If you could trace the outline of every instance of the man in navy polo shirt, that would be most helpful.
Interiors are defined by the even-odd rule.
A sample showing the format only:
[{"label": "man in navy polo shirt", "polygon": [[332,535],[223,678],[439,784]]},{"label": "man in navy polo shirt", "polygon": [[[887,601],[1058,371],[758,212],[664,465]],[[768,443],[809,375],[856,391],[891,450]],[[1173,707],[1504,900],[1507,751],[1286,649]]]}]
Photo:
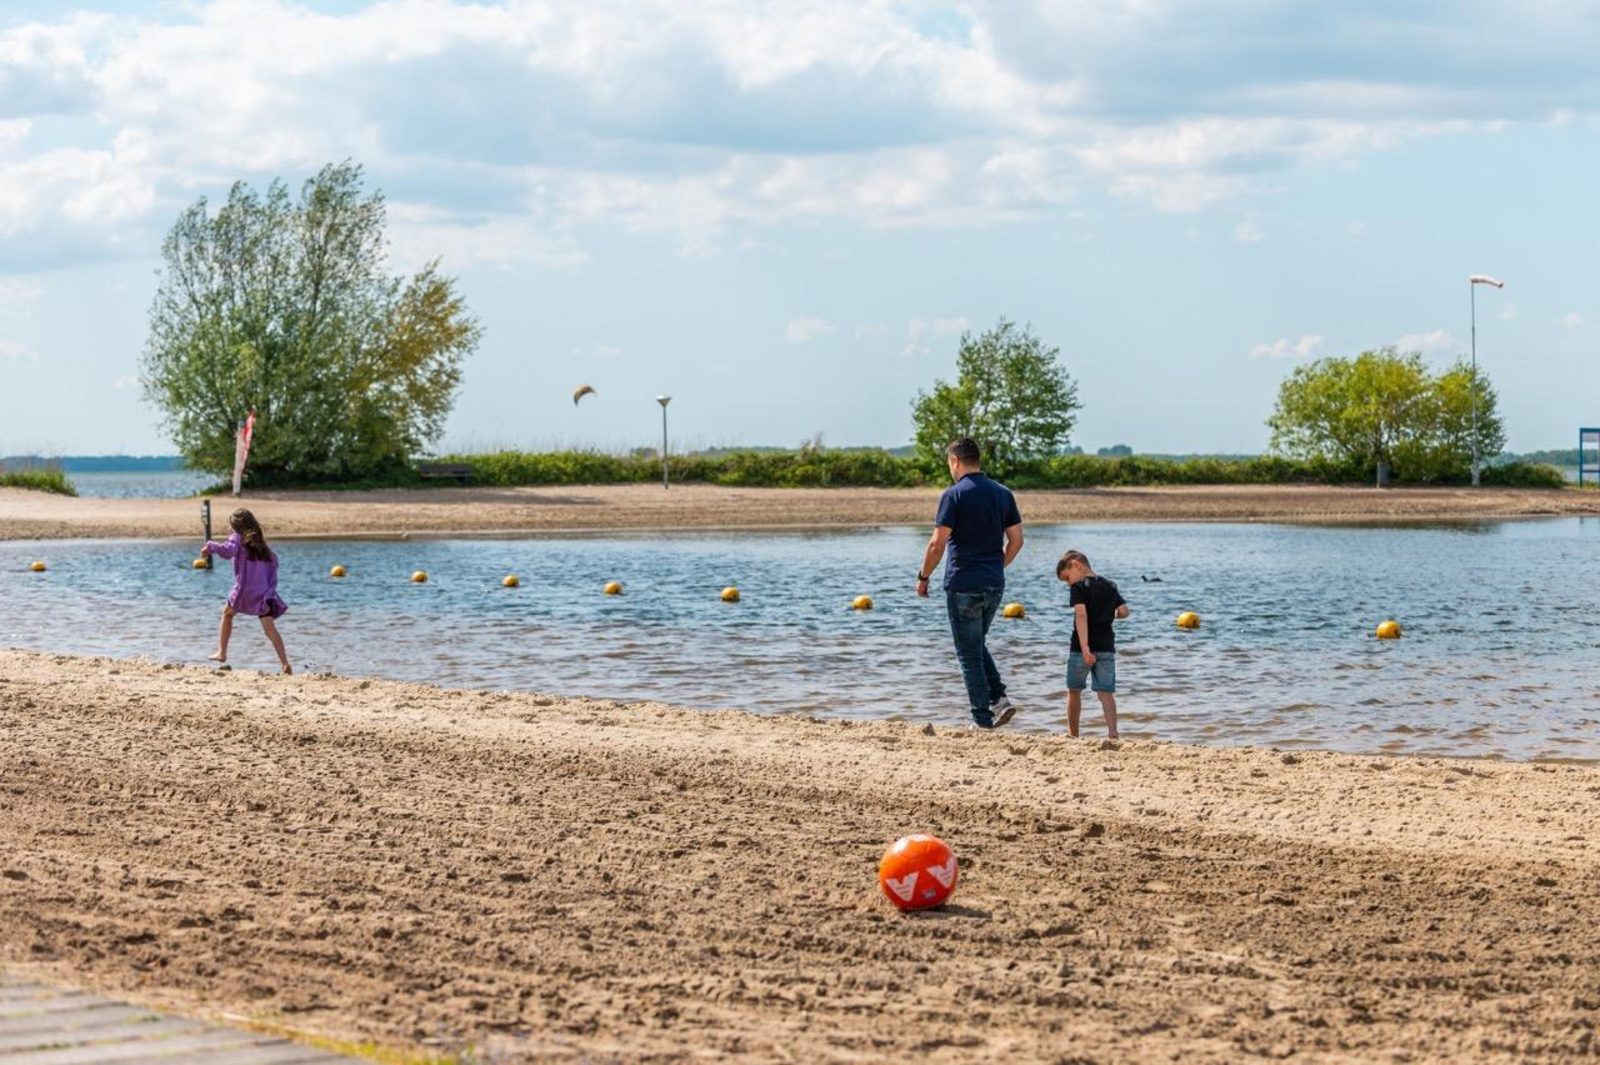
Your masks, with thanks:
[{"label": "man in navy polo shirt", "polygon": [[927,598],[929,578],[949,547],[943,582],[953,638],[976,726],[987,730],[1006,724],[1016,712],[985,642],[1004,591],[1004,569],[1015,559],[1023,544],[1021,517],[1012,491],[981,472],[979,447],[972,438],[961,438],[947,447],[947,464],[954,483],[941,497],[934,530],[919,570],[916,593]]}]

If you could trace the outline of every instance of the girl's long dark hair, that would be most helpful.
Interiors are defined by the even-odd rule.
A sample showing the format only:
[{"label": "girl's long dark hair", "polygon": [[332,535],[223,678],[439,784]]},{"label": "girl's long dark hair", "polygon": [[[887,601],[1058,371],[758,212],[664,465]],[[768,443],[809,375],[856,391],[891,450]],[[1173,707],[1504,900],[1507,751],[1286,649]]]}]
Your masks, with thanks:
[{"label": "girl's long dark hair", "polygon": [[265,537],[261,526],[249,509],[238,509],[230,516],[230,528],[240,535],[249,558],[256,561],[270,561],[273,556]]}]

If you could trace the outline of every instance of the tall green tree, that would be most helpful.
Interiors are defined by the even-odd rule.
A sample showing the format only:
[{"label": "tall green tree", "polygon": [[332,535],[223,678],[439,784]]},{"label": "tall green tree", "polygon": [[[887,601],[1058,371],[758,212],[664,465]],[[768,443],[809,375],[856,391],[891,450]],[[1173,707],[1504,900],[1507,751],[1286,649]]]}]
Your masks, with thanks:
[{"label": "tall green tree", "polygon": [[1047,345],[1030,329],[1002,318],[994,328],[977,336],[965,331],[960,338],[955,382],[936,381],[931,392],[919,391],[913,402],[914,439],[920,452],[930,459],[941,459],[949,442],[969,435],[979,443],[988,469],[1003,474],[1025,460],[1058,454],[1069,443],[1077,409],[1081,409],[1076,384],[1059,361],[1059,348]]},{"label": "tall green tree", "polygon": [[262,483],[349,479],[392,472],[440,436],[460,382],[461,362],[477,345],[481,330],[436,260],[408,278],[387,273],[386,210],[381,192],[363,193],[361,167],[348,162],[324,167],[293,197],[280,179],[260,193],[238,182],[214,214],[204,197],[181,213],[162,246],[163,264],[141,368],[146,397],[162,409],[176,445],[192,468],[222,473],[232,468],[235,425],[251,409],[258,415],[250,461],[252,479]]},{"label": "tall green tree", "polygon": [[[1469,470],[1472,450],[1471,407],[1473,381],[1471,368],[1458,364],[1437,375],[1429,372],[1419,352],[1401,353],[1391,347],[1362,353],[1354,358],[1328,357],[1296,368],[1280,387],[1276,408],[1268,421],[1274,452],[1369,472],[1383,462],[1399,476],[1417,481],[1457,478]],[[1505,442],[1494,389],[1478,374],[1478,439],[1481,456],[1497,455]]]}]

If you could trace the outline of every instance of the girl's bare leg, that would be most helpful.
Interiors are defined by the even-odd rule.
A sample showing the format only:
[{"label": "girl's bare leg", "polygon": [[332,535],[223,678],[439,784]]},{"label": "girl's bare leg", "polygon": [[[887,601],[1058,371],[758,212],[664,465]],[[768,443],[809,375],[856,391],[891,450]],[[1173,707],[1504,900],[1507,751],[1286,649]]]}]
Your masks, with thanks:
[{"label": "girl's bare leg", "polygon": [[284,674],[292,674],[292,668],[284,644],[272,618],[267,616],[261,616],[260,621],[263,629],[273,646],[277,654]]},{"label": "girl's bare leg", "polygon": [[226,663],[228,645],[230,641],[234,614],[232,608],[224,606],[222,612],[219,630],[217,650],[209,656],[210,660],[222,663]]},{"label": "girl's bare leg", "polygon": [[1082,696],[1080,691],[1069,690],[1067,701],[1069,736],[1078,738]]}]

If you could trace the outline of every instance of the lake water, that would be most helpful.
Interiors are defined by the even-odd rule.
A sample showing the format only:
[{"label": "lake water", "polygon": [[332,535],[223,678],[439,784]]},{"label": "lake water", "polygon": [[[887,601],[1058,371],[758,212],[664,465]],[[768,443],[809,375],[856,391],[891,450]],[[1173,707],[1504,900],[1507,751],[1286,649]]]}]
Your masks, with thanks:
[{"label": "lake water", "polygon": [[[1071,620],[1052,562],[1065,547],[1078,546],[1123,589],[1134,615],[1118,625],[1123,735],[1213,744],[1252,744],[1518,758],[1600,759],[1600,519],[1567,519],[1423,527],[1332,528],[1246,524],[1033,525],[1006,596],[1028,606],[1028,620],[996,622],[990,644],[1022,711],[1015,726],[1026,731],[1064,731],[1064,663]],[[283,542],[281,588],[292,610],[280,624],[298,668],[480,688],[519,689],[825,716],[962,724],[967,713],[941,599],[917,600],[911,586],[927,532],[891,528],[850,533],[629,535],[493,541]],[[18,647],[202,663],[231,577],[225,563],[210,573],[190,570],[191,547],[174,543],[0,543],[0,643]],[[254,621],[239,620],[231,658],[238,667],[273,667],[271,651]],[[1406,628],[1400,641],[1377,641],[1371,630],[1391,616]],[[1187,608],[1203,615],[1200,631],[1179,631],[1172,619]],[[1102,728],[1092,695],[1084,707],[1087,736]],[[742,588],[743,602],[724,605],[717,593],[730,583]],[[859,593],[876,598],[871,613],[847,608]],[[613,578],[627,585],[621,598],[600,593]],[[50,561],[45,575],[26,571],[36,556]],[[350,567],[346,580],[327,578],[334,562]],[[506,572],[522,577],[520,589],[499,587]],[[418,567],[432,575],[425,586],[407,581]]]},{"label": "lake water", "polygon": [[217,475],[185,470],[171,471],[71,472],[66,475],[80,496],[95,498],[183,498],[191,496],[218,482]]}]

